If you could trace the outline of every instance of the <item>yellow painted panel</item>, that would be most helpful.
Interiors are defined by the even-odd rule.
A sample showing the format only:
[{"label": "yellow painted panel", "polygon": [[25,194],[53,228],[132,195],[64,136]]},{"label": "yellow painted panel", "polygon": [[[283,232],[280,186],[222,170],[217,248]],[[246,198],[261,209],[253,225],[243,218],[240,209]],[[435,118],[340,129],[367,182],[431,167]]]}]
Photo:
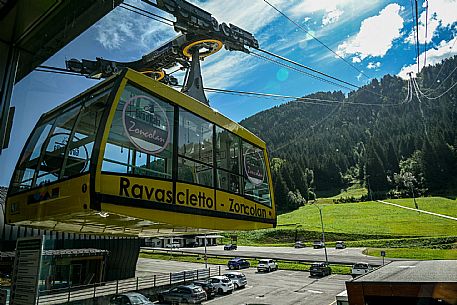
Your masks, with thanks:
[{"label": "yellow painted panel", "polygon": [[217,201],[217,210],[238,215],[254,217],[259,218],[259,222],[263,219],[275,219],[274,214],[272,209],[268,207],[250,200],[243,197],[221,191],[217,191],[216,195]]},{"label": "yellow painted panel", "polygon": [[55,183],[50,184],[34,190],[13,195],[8,197],[6,205],[7,223],[14,223],[22,221],[26,221],[47,220],[59,215],[64,215],[77,212],[81,212],[89,209],[90,203],[89,188],[90,190],[89,179],[89,174],[81,176]]}]

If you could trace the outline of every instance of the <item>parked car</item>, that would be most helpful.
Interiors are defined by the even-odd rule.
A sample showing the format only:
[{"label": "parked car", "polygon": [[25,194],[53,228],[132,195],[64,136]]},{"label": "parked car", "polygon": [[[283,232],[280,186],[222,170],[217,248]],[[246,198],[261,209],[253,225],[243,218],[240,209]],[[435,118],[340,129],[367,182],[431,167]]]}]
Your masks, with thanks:
[{"label": "parked car", "polygon": [[110,305],[153,305],[153,301],[152,303],[148,298],[141,294],[136,292],[129,292],[127,293],[117,294],[110,299]]},{"label": "parked car", "polygon": [[226,276],[232,281],[234,285],[234,289],[243,288],[246,286],[247,282],[246,276],[243,273],[234,271],[233,272],[229,272],[224,274]]},{"label": "parked car", "polygon": [[210,279],[216,289],[217,293],[220,294],[228,293],[232,293],[234,289],[234,285],[233,283],[228,277],[224,276],[214,276],[210,278]]},{"label": "parked car", "polygon": [[173,243],[166,244],[165,247],[168,248],[180,248],[180,243],[178,242],[171,242]]},{"label": "parked car", "polygon": [[270,259],[263,259],[259,260],[257,268],[258,272],[265,271],[271,272],[272,270],[276,270],[278,269],[278,265],[274,260]]},{"label": "parked car", "polygon": [[190,284],[192,285],[182,285],[178,286],[166,291],[161,292],[157,295],[160,302],[181,303],[185,303],[198,304],[207,299],[207,295],[201,286]]},{"label": "parked car", "polygon": [[325,246],[324,242],[320,240],[317,240],[313,242],[313,248],[316,249],[320,248],[324,248]]},{"label": "parked car", "polygon": [[239,258],[235,258],[228,261],[227,265],[229,269],[236,269],[249,268],[250,266],[250,262],[245,259]]},{"label": "parked car", "polygon": [[373,270],[373,268],[370,264],[363,262],[357,262],[359,263],[354,264],[352,268],[352,272],[351,273],[353,277],[365,274]]},{"label": "parked car", "polygon": [[342,249],[346,248],[345,242],[343,241],[336,241],[335,246],[336,249]]},{"label": "parked car", "polygon": [[233,244],[228,244],[224,246],[224,250],[237,250],[237,245]]},{"label": "parked car", "polygon": [[313,262],[310,268],[310,275],[313,276],[323,276],[330,275],[331,273],[331,269],[328,263],[322,262],[315,262],[314,264]]},{"label": "parked car", "polygon": [[305,244],[301,241],[296,241],[294,247],[297,248],[304,248],[305,246]]},{"label": "parked car", "polygon": [[209,299],[213,298],[216,294],[217,293],[216,288],[210,279],[203,279],[201,280],[197,280],[193,282],[195,284],[193,285],[201,286],[206,293],[207,295],[207,299]]}]

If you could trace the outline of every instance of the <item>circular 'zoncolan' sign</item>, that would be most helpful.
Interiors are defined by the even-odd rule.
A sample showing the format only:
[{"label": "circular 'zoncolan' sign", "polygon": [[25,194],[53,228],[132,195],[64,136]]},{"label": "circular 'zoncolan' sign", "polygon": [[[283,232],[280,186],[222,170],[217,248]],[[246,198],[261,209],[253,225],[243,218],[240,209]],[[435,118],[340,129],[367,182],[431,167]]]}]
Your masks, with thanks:
[{"label": "circular 'zoncolan' sign", "polygon": [[244,155],[244,165],[245,173],[249,181],[256,186],[258,186],[262,184],[264,180],[264,174],[265,174],[263,158],[261,156],[259,152],[252,149],[247,149]]},{"label": "circular 'zoncolan' sign", "polygon": [[153,99],[147,96],[139,95],[131,98],[124,104],[122,115],[122,119],[125,132],[132,144],[138,149],[149,154],[158,154],[166,148],[170,140],[170,126],[168,118],[164,109]]}]

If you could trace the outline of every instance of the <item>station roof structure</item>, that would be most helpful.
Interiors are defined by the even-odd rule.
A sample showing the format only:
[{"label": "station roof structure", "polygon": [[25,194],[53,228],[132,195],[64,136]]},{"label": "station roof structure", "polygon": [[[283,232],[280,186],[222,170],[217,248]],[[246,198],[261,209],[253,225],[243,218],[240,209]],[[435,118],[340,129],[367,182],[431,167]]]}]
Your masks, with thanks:
[{"label": "station roof structure", "polygon": [[15,46],[19,51],[19,60],[17,69],[16,82],[20,80],[91,26],[123,1],[119,0],[103,0],[99,1],[87,0],[72,1],[52,0],[0,0],[0,41],[5,44]]}]

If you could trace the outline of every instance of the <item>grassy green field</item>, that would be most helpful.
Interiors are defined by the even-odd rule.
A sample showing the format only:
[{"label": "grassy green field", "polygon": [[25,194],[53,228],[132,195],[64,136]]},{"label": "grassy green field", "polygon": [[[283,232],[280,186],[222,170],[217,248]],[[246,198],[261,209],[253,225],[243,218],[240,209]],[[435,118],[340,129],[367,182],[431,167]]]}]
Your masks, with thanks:
[{"label": "grassy green field", "polygon": [[383,249],[386,253],[386,258],[401,258],[419,260],[442,259],[457,259],[457,249],[434,249],[412,248],[369,248],[364,251],[364,254],[381,257],[380,252]]},{"label": "grassy green field", "polygon": [[[452,199],[441,197],[421,197],[416,199],[419,209],[427,211],[446,215],[454,217],[457,217],[457,199]],[[412,197],[407,199],[389,199],[385,200],[385,201],[401,205],[408,207],[415,208],[414,203]]]},{"label": "grassy green field", "polygon": [[[323,219],[326,232],[335,232],[356,234],[377,235],[408,236],[457,236],[457,225],[456,221],[440,218],[435,216],[418,213],[413,211],[385,205],[377,202],[363,202],[361,203],[331,204],[318,205],[322,208]],[[301,224],[301,229],[313,231],[320,231],[320,226],[319,211],[317,207],[312,205],[306,205],[292,212],[278,216],[278,225],[291,224]],[[435,200],[434,206],[442,206],[446,210],[448,215],[457,215],[457,204],[453,205],[448,203],[443,197],[442,200]]]}]

